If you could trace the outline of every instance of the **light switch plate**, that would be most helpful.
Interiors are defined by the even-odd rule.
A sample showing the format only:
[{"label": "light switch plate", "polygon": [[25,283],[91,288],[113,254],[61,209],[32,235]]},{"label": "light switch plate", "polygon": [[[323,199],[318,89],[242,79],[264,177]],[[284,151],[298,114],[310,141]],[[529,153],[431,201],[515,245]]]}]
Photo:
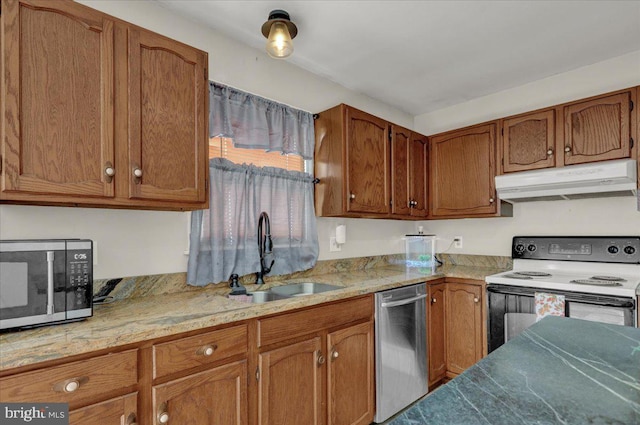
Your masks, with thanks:
[{"label": "light switch plate", "polygon": [[341,246],[340,245],[336,243],[336,237],[330,237],[330,241],[329,250],[331,252],[337,252],[342,250]]}]

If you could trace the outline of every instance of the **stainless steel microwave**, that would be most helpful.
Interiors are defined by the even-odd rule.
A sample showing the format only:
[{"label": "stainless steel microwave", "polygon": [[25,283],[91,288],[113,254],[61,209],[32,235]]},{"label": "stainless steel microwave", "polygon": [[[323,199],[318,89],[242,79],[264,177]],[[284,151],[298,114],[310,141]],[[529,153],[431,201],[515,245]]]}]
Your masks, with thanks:
[{"label": "stainless steel microwave", "polygon": [[76,321],[92,316],[93,280],[93,244],[91,240],[79,239],[57,239],[53,240],[0,240],[0,330]]}]

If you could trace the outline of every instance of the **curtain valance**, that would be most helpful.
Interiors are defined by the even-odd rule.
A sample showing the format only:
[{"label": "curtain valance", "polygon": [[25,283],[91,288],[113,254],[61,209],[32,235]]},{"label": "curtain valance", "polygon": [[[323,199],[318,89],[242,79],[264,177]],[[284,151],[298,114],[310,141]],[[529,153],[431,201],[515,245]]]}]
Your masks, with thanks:
[{"label": "curtain valance", "polygon": [[210,81],[210,105],[211,111],[209,119],[210,137],[220,136],[232,138],[236,147],[297,154],[308,160],[313,159],[314,151],[314,128],[313,117],[311,113],[296,109],[234,88]]}]

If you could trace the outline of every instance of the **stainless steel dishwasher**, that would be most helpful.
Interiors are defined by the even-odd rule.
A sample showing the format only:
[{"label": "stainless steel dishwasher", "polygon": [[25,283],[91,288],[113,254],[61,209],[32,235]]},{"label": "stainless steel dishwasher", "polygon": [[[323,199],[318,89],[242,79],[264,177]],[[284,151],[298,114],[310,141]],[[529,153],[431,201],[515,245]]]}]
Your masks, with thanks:
[{"label": "stainless steel dishwasher", "polygon": [[428,390],[428,368],[426,326],[426,283],[414,285],[376,293],[375,326],[376,361],[376,411],[374,422],[381,423],[426,394]]}]

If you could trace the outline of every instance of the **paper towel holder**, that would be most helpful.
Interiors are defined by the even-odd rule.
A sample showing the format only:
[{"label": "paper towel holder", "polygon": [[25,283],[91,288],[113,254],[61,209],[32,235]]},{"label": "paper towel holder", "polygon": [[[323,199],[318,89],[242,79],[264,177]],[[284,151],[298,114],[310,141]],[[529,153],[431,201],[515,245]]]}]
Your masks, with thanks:
[{"label": "paper towel holder", "polygon": [[345,244],[346,242],[346,227],[343,223],[342,225],[338,225],[336,228],[336,244]]}]

